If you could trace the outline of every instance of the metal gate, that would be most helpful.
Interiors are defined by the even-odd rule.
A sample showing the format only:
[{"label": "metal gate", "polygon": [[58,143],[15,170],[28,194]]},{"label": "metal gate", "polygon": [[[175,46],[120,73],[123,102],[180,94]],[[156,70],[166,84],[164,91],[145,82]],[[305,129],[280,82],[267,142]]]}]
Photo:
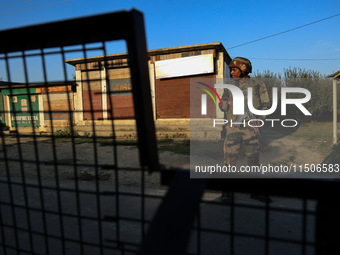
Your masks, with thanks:
[{"label": "metal gate", "polygon": [[[130,251],[137,251],[145,231],[146,220],[149,216],[145,210],[147,196],[144,189],[146,171],[152,171],[159,168],[149,82],[143,15],[138,11],[132,10],[91,17],[10,30],[1,32],[1,38],[8,38],[0,44],[0,56],[3,78],[6,82],[2,83],[2,96],[10,97],[8,110],[1,107],[1,116],[10,115],[13,120],[11,131],[1,131],[0,182],[0,254],[115,254],[119,251],[126,254]],[[117,141],[115,133],[115,117],[110,113],[111,131],[102,137],[97,134],[98,123],[92,120],[91,137],[78,136],[72,114],[68,129],[62,133],[54,127],[54,116],[59,113],[65,113],[65,106],[58,108],[49,101],[49,95],[56,83],[49,80],[50,68],[54,68],[60,75],[58,84],[68,84],[73,81],[65,60],[76,54],[86,58],[90,52],[99,52],[104,56],[109,54],[106,43],[117,39],[126,41],[129,54],[129,63],[136,116],[135,120],[138,137],[136,141]],[[29,73],[32,68],[41,74],[42,79],[35,83],[46,92],[47,102],[42,112],[30,79]],[[39,121],[29,116],[45,116],[51,127],[51,133],[40,133],[37,128]],[[87,114],[95,114],[96,109],[89,92]],[[32,133],[21,133],[19,128],[23,126],[32,127]],[[131,178],[138,184],[133,187],[122,184]],[[69,100],[66,113],[74,113]],[[87,32],[90,27],[96,27],[91,34]],[[21,40],[22,34],[29,35],[25,40]],[[67,99],[72,91],[66,89]],[[115,105],[111,104],[107,110],[114,109]],[[108,86],[108,95],[114,93]],[[109,24],[121,24],[118,26],[106,26]],[[133,158],[133,162],[129,162],[128,157]]]},{"label": "metal gate", "polygon": [[[26,89],[28,115],[43,114],[34,104],[28,74],[31,58],[39,59],[43,80],[38,84],[48,92],[53,83],[49,83],[48,76],[49,70],[48,58],[57,55],[61,64],[60,80],[67,84],[71,81],[65,61],[69,54],[80,53],[85,59],[91,51],[101,52],[105,57],[108,53],[106,43],[113,40],[122,39],[127,42],[137,134],[138,140],[117,140],[113,102],[108,108],[112,129],[105,137],[97,134],[98,123],[93,116],[97,110],[89,92],[88,101],[92,136],[79,136],[73,118],[77,113],[69,114],[71,120],[68,132],[57,132],[54,128],[51,106],[44,110],[43,115],[48,115],[52,130],[48,135],[38,133],[33,120],[27,121],[33,130],[31,134],[23,134],[19,132],[1,132],[0,165],[0,254],[199,254],[330,254],[331,250],[338,249],[339,207],[334,201],[338,198],[338,181],[300,180],[190,180],[188,170],[162,166],[159,162],[152,109],[143,16],[139,11],[132,10],[97,16],[4,31],[0,32],[0,38],[7,38],[0,43],[0,61],[5,70],[5,79],[9,97],[15,97],[13,89]],[[247,197],[250,192],[260,192],[274,197],[279,202],[273,205],[251,201]],[[223,204],[218,200],[219,191],[226,188],[234,193],[230,204]],[[19,116],[12,99],[10,110],[1,109],[2,115],[10,114]],[[22,71],[24,79],[19,85],[14,79],[18,70]],[[67,113],[74,113],[69,102]],[[23,34],[31,35],[25,40],[20,40]],[[113,93],[108,85],[108,96]],[[16,120],[13,125],[18,128],[19,124]],[[21,65],[13,61],[19,59]],[[88,27],[96,28],[89,32]]]}]

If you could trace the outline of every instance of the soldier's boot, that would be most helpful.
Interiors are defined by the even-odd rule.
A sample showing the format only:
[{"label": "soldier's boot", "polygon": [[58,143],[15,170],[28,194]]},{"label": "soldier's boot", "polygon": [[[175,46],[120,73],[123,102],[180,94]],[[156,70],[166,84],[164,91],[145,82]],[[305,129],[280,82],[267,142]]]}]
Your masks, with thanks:
[{"label": "soldier's boot", "polygon": [[[271,203],[272,201],[272,200],[267,194],[263,193],[251,193],[250,195],[251,199],[257,200],[264,203]],[[253,166],[257,165],[257,166],[261,165],[259,163],[259,157],[258,153],[254,153],[254,154],[249,155],[247,159],[248,163],[248,165]]]},{"label": "soldier's boot", "polygon": [[[220,197],[222,202],[225,203],[231,203],[232,199],[232,193],[229,191],[223,190]],[[233,157],[227,156],[225,158],[225,164],[226,166],[230,165],[232,166],[236,165],[237,161],[237,157]]]}]

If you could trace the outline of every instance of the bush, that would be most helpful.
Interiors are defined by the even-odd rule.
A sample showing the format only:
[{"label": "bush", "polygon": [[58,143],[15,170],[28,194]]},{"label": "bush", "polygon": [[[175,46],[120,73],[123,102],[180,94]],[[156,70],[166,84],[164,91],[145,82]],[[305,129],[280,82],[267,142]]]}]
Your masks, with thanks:
[{"label": "bush", "polygon": [[67,137],[77,136],[79,134],[76,131],[71,129],[72,128],[68,128],[64,130],[59,130],[55,131],[54,135],[56,136],[54,137],[58,137],[62,138]]},{"label": "bush", "polygon": [[[270,98],[272,98],[272,87],[296,87],[305,88],[309,90],[311,94],[311,100],[304,105],[313,116],[305,116],[295,105],[287,105],[287,116],[301,120],[321,120],[323,121],[332,119],[333,105],[332,79],[329,79],[322,75],[317,71],[301,69],[302,68],[289,68],[284,70],[284,75],[276,74],[267,70],[261,73],[255,73],[255,78],[265,78],[265,82],[267,87]],[[300,98],[304,95],[296,94],[290,94],[289,98]],[[280,103],[277,110],[274,114],[274,116],[279,116],[280,110]],[[340,88],[338,91],[338,100],[340,100]],[[338,111],[340,110],[340,106],[338,102]]]}]

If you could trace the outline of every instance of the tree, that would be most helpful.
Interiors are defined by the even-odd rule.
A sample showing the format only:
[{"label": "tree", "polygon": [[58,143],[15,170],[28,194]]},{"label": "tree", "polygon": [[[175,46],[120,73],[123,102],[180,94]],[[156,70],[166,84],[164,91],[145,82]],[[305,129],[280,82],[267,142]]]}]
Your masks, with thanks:
[{"label": "tree", "polygon": [[[289,67],[288,69],[284,69],[283,75],[280,73],[274,73],[269,70],[262,71],[262,73],[258,71],[254,74],[255,78],[262,78],[266,84],[270,97],[272,93],[272,87],[297,87],[304,88],[310,91],[311,95],[311,99],[304,106],[312,113],[312,117],[306,117],[293,105],[288,105],[287,110],[287,115],[300,120],[330,120],[332,115],[332,84],[331,79],[327,79],[325,75],[322,75],[319,71],[309,70],[294,67],[294,68]],[[305,95],[295,94],[291,94],[289,98],[300,98]],[[338,99],[340,94],[338,90]]]}]

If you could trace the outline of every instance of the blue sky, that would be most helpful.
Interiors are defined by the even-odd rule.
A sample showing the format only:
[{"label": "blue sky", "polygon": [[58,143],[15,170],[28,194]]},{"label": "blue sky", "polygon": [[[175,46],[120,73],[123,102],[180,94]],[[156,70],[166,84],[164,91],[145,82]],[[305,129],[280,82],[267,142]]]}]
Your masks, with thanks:
[{"label": "blue sky", "polygon": [[[226,49],[244,43],[287,30],[340,13],[338,2],[334,0],[322,1],[289,1],[245,1],[183,0],[179,1],[119,0],[70,0],[66,1],[58,0],[0,0],[0,30],[84,16],[113,11],[137,9],[144,13],[147,36],[148,49],[153,49],[214,42],[222,42]],[[283,72],[284,68],[297,67],[315,70],[327,75],[340,69],[340,37],[339,33],[340,15],[333,18],[287,33],[243,46],[227,50],[231,57],[241,56],[249,58],[252,62],[255,71],[269,70],[275,72]],[[337,60],[300,61],[293,59],[339,59]],[[117,47],[117,52],[124,51],[126,49]],[[291,59],[289,60],[267,60],[269,59]]]}]

